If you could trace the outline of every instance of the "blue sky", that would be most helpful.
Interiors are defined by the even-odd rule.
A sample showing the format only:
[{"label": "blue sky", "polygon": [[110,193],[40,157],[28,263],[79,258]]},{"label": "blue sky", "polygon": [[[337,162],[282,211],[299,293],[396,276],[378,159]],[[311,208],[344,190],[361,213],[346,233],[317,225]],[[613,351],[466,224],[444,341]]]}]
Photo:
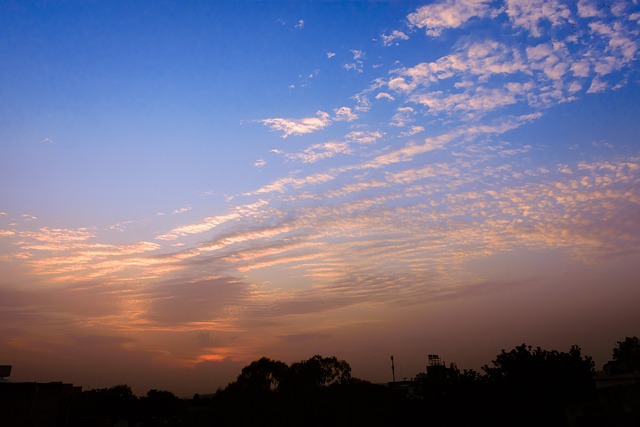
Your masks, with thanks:
[{"label": "blue sky", "polygon": [[433,2],[19,2],[0,5],[0,272],[0,350],[19,378],[73,381],[88,386],[109,386],[111,381],[130,382],[139,393],[158,386],[187,394],[225,385],[245,364],[264,355],[292,362],[317,354],[334,354],[351,362],[355,374],[375,381],[387,381],[387,357],[393,352],[409,377],[424,368],[426,354],[435,353],[463,367],[477,368],[504,348],[524,342],[563,350],[576,343],[603,364],[616,341],[637,333],[638,270],[640,185],[638,61],[640,8],[636,1],[600,2],[448,0]]}]

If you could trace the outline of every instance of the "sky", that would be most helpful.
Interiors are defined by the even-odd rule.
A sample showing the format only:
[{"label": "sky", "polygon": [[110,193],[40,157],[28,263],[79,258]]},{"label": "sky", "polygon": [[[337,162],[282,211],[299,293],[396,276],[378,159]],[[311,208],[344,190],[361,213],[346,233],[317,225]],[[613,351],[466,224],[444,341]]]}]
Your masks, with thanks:
[{"label": "sky", "polygon": [[396,376],[409,378],[425,369],[428,353],[477,371],[501,351],[523,343],[563,351],[576,344],[602,368],[617,341],[640,334],[640,66],[640,6],[637,0],[444,0],[431,2],[127,1],[97,2],[3,1],[0,10],[0,363],[13,365],[12,381],[65,381],[90,389],[127,383],[140,395],[152,388],[170,390],[181,396],[213,392],[236,378],[242,367],[263,356],[292,363],[318,354],[348,360],[355,376],[375,382],[391,381],[390,355],[395,356]]}]

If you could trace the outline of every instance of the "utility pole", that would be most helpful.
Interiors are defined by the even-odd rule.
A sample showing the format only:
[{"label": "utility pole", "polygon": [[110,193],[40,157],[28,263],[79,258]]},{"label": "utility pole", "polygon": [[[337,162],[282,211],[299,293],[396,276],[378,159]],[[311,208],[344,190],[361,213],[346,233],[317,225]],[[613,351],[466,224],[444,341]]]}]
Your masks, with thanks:
[{"label": "utility pole", "polygon": [[392,354],[391,356],[391,363],[392,375],[393,381],[395,384],[395,373],[394,358]]}]

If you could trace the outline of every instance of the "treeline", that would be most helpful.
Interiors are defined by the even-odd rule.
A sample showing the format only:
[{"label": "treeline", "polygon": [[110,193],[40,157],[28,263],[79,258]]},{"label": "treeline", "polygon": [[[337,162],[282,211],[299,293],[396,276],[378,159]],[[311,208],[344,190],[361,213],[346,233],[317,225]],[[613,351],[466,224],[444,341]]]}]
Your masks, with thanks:
[{"label": "treeline", "polygon": [[[243,368],[236,380],[208,397],[195,396],[191,399],[180,399],[168,391],[151,390],[143,397],[137,398],[127,385],[82,392],[70,400],[65,424],[72,426],[114,425],[120,420],[126,420],[128,425],[153,426],[359,426],[433,425],[452,426],[474,424],[510,426],[531,425],[559,426],[640,425],[640,386],[627,388],[627,394],[613,393],[613,399],[624,399],[619,403],[598,391],[594,380],[595,368],[591,358],[583,355],[579,347],[573,346],[566,352],[536,348],[522,344],[509,351],[502,350],[490,364],[482,367],[481,372],[458,369],[455,364],[432,363],[412,379],[381,385],[354,378],[348,363],[335,357],[314,356],[307,360],[291,364],[263,357]],[[604,367],[606,374],[617,375],[640,372],[640,344],[636,336],[617,343],[610,361]]]}]

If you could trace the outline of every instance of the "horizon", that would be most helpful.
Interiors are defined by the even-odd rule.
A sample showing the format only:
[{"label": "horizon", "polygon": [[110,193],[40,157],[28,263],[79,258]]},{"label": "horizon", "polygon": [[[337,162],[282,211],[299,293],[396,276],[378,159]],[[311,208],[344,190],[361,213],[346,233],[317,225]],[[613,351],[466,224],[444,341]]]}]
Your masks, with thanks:
[{"label": "horizon", "polygon": [[242,367],[263,356],[291,364],[319,354],[349,361],[354,376],[373,382],[388,382],[392,354],[399,379],[424,371],[429,353],[476,371],[501,351],[523,344],[566,352],[574,343],[602,369],[617,341],[640,334],[640,120],[640,6],[637,0],[610,2],[580,1],[444,0],[397,2],[141,2],[0,3],[0,243],[0,363],[13,365],[12,381],[63,381],[97,389],[126,383],[139,395],[155,387],[183,396],[211,393],[235,380]]}]

